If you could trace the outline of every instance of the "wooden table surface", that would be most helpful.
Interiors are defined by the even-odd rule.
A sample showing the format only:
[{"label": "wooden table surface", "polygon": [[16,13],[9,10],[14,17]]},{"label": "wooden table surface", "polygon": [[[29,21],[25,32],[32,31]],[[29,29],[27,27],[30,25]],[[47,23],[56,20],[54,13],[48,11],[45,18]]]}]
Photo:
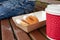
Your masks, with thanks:
[{"label": "wooden table surface", "polygon": [[5,20],[0,20],[0,26],[1,24],[0,29],[0,40],[49,40],[46,36],[46,26],[44,26],[41,28],[35,30],[29,33],[27,33],[22,30],[18,28],[17,27],[14,23],[12,19],[3,19]]},{"label": "wooden table surface", "polygon": [[[27,33],[22,30],[18,28],[17,27],[11,18],[9,19],[0,20],[0,40],[49,40],[46,36],[46,26],[44,26],[41,28],[35,30],[29,33]],[[41,7],[40,3],[38,6],[36,3],[36,6],[35,11],[39,11],[45,9],[45,6],[42,5]]]}]

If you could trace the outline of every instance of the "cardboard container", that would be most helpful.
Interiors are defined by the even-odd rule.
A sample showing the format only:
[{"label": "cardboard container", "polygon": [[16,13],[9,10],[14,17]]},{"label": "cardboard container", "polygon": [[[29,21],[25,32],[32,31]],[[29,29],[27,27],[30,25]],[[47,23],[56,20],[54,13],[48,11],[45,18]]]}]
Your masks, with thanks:
[{"label": "cardboard container", "polygon": [[[38,18],[39,22],[33,25],[25,26],[27,27],[22,26],[19,24],[17,24],[16,19],[22,20],[20,19],[22,19],[24,15],[16,16],[17,17],[12,17],[13,20],[17,27],[22,29],[23,30],[28,33],[34,30],[43,26],[44,24],[45,26],[46,15],[44,11],[38,11],[40,12],[29,13],[33,15],[34,15]],[[30,14],[25,14],[25,16],[29,15]]]}]

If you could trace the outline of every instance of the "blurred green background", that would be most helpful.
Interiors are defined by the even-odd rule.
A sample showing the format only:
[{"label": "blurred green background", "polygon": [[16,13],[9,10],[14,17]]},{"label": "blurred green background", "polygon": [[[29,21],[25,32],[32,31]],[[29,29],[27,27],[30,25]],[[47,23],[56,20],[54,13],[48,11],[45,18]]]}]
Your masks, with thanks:
[{"label": "blurred green background", "polygon": [[34,11],[37,12],[35,11],[40,11],[45,9],[48,4],[43,2],[41,2],[37,0],[36,0],[35,7]]}]

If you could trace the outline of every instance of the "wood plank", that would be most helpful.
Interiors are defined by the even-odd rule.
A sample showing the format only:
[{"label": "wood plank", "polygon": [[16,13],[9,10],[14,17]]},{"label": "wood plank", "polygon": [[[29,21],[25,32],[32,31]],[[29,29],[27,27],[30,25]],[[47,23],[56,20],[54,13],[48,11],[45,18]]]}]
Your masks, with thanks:
[{"label": "wood plank", "polygon": [[1,20],[1,28],[2,36],[2,40],[14,40],[14,38],[13,33],[9,24],[8,20]]},{"label": "wood plank", "polygon": [[46,40],[46,39],[38,30],[34,30],[36,31],[31,31],[33,32],[29,33],[33,40]]},{"label": "wood plank", "polygon": [[40,27],[40,31],[45,35],[46,35],[46,27],[42,27],[41,29]]},{"label": "wood plank", "polygon": [[0,40],[1,40],[1,20],[0,22]]},{"label": "wood plank", "polygon": [[46,27],[43,27],[38,30],[48,39],[46,35]]},{"label": "wood plank", "polygon": [[27,34],[28,33],[26,33],[20,29],[16,26],[12,19],[10,19],[11,24],[13,28],[15,34],[17,38],[17,40],[31,40]]}]

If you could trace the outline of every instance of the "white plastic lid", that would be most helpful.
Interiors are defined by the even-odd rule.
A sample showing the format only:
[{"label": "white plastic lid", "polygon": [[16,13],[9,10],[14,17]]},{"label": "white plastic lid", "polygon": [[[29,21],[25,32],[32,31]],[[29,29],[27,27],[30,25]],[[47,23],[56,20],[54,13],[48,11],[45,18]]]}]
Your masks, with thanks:
[{"label": "white plastic lid", "polygon": [[50,6],[49,4],[45,10],[47,13],[56,15],[60,15],[60,4],[50,4]]}]

